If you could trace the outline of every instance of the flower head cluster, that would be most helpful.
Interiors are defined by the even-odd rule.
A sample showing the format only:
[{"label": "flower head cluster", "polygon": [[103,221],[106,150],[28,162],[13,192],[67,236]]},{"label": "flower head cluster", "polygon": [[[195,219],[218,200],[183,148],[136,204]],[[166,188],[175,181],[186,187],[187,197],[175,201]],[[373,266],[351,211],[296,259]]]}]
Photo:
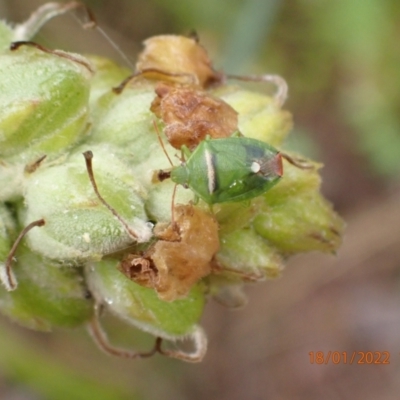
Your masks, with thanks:
[{"label": "flower head cluster", "polygon": [[[49,50],[31,43],[19,43],[9,46],[23,26],[13,29],[2,23],[0,66],[0,276],[4,286],[0,291],[0,311],[24,326],[39,330],[50,330],[55,326],[74,326],[87,323],[94,338],[106,352],[129,357],[149,355],[155,351],[189,361],[200,361],[206,350],[206,336],[198,324],[206,299],[212,297],[231,307],[241,306],[244,300],[239,288],[245,281],[258,281],[280,275],[287,257],[296,253],[317,250],[333,253],[339,247],[343,223],[320,193],[319,164],[298,155],[285,153],[284,141],[292,126],[291,114],[281,108],[286,96],[286,84],[281,78],[268,75],[258,79],[277,83],[277,95],[269,96],[226,83],[228,76],[214,70],[205,50],[195,39],[178,36],[160,36],[148,39],[137,63],[137,71],[129,77],[127,70],[105,59]],[[148,353],[132,353],[112,348],[98,322],[103,309],[158,338],[154,350]],[[161,339],[178,340],[187,337],[194,341],[194,352],[162,349]],[[37,18],[50,11],[38,10]]]}]

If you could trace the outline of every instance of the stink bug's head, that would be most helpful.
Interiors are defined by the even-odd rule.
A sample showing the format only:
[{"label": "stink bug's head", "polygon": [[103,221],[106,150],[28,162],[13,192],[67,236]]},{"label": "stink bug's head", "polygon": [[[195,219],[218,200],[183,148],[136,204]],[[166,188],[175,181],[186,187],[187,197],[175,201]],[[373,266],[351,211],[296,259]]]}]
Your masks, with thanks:
[{"label": "stink bug's head", "polygon": [[267,158],[254,161],[251,166],[251,170],[255,173],[266,178],[271,177],[279,177],[279,178],[283,176],[283,168],[282,157],[281,153],[277,153],[275,156],[269,159]]}]

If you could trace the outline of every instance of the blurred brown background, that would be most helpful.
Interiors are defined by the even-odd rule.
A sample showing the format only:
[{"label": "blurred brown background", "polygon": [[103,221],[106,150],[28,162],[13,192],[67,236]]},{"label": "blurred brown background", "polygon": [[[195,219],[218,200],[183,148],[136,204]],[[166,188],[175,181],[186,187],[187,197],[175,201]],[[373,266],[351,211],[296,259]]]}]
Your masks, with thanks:
[{"label": "blurred brown background", "polygon": [[[187,33],[195,28],[218,67],[232,73],[278,73],[288,81],[291,95],[285,107],[294,114],[295,126],[289,145],[325,163],[323,191],[348,223],[343,245],[336,256],[310,254],[292,258],[279,280],[246,287],[250,303],[243,310],[232,312],[215,303],[208,304],[203,320],[210,342],[208,354],[202,364],[190,365],[158,356],[146,361],[128,361],[110,358],[98,352],[83,330],[46,335],[26,331],[1,320],[0,347],[6,346],[9,335],[22,342],[12,365],[0,362],[0,399],[44,399],[41,387],[51,383],[51,372],[46,379],[46,371],[35,381],[17,360],[30,354],[22,343],[30,343],[49,362],[48,369],[59,368],[67,375],[115,387],[114,399],[280,399],[398,399],[400,386],[400,179],[400,3],[395,0],[218,0],[163,1],[159,0],[87,0],[86,4],[92,8],[101,26],[133,61],[144,39],[149,36],[164,33]],[[124,62],[98,33],[84,31],[72,17],[63,16],[49,23],[36,38],[45,45],[80,52],[103,54]],[[347,352],[349,359],[353,351],[390,352],[390,365],[311,364],[309,352]],[[0,15],[18,23],[44,1],[23,0],[1,0]],[[114,325],[115,340],[124,340],[123,325]]]}]

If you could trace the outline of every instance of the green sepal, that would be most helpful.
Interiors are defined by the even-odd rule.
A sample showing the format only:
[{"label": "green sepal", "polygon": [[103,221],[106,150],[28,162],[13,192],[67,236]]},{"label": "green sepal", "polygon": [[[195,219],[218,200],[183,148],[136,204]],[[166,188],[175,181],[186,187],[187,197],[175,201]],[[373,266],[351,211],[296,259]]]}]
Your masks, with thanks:
[{"label": "green sepal", "polygon": [[122,273],[118,271],[116,262],[104,260],[87,267],[87,279],[90,289],[97,301],[105,305],[115,315],[142,330],[166,339],[176,339],[190,334],[202,315],[205,300],[203,284],[194,287],[186,298],[169,302],[161,301],[153,289],[143,287],[126,278]]},{"label": "green sepal", "polygon": [[62,151],[71,146],[84,134],[87,120],[88,107],[90,71],[82,65],[66,58],[44,52],[37,49],[23,46],[17,50],[8,52],[0,55],[0,141],[1,145],[0,155],[3,159],[15,156],[22,162],[33,162],[36,158],[45,154],[49,157]]},{"label": "green sepal", "polygon": [[17,261],[13,265],[13,271],[18,281],[18,287],[15,291],[9,292],[4,288],[0,287],[0,311],[22,326],[36,330],[48,331],[55,327],[74,327],[82,324],[90,319],[93,311],[93,303],[84,282],[81,268],[73,268],[67,265],[61,265],[56,262],[45,258],[32,251],[24,244],[20,244],[16,257]]},{"label": "green sepal", "polygon": [[99,98],[104,94],[112,92],[112,88],[117,86],[127,77],[133,73],[127,68],[125,68],[104,57],[93,55],[88,55],[87,57],[92,64],[95,70],[95,73],[91,81],[90,99],[89,102],[91,106],[94,106]]},{"label": "green sepal", "polygon": [[160,147],[153,125],[154,116],[150,111],[150,105],[155,96],[154,88],[150,86],[136,88],[132,88],[128,86],[119,95],[110,90],[98,98],[92,110],[93,122],[93,131],[88,143],[94,143],[111,142],[115,145],[131,151],[135,157],[135,165],[147,159],[156,147]]},{"label": "green sepal", "polygon": [[273,98],[260,93],[247,91],[235,86],[224,86],[212,93],[217,95],[231,106],[238,112],[239,124],[239,129],[242,134],[247,137],[263,141],[275,147],[279,147],[292,128],[293,124],[291,114],[287,111],[281,109]]},{"label": "green sepal", "polygon": [[41,219],[46,220],[43,227],[33,229],[27,236],[29,246],[44,256],[61,261],[78,262],[88,260],[99,260],[104,256],[129,246],[135,242],[146,242],[150,239],[152,226],[148,224],[143,198],[146,194],[123,158],[119,150],[110,145],[89,146],[94,155],[93,168],[99,191],[105,200],[110,204],[138,235],[137,239],[130,236],[121,223],[98,199],[89,180],[82,151],[90,149],[86,147],[78,148],[69,159],[57,165],[44,165],[32,174],[26,184],[25,197],[26,210],[22,217],[23,225]]},{"label": "green sepal", "polygon": [[225,275],[243,279],[244,281],[249,280],[261,280],[265,278],[274,278],[279,276],[284,267],[284,263],[282,258],[276,249],[272,247],[251,228],[243,229],[227,234],[220,235],[220,249],[216,255],[215,259],[221,271]]},{"label": "green sepal", "polygon": [[287,254],[317,250],[325,252],[334,252],[341,245],[341,238],[344,228],[344,222],[333,210],[332,206],[319,192],[321,181],[318,171],[320,165],[307,160],[308,164],[315,168],[303,169],[286,162],[284,166],[284,174],[280,183],[262,197],[263,203],[259,213],[252,222],[257,233],[270,242],[282,252]]}]

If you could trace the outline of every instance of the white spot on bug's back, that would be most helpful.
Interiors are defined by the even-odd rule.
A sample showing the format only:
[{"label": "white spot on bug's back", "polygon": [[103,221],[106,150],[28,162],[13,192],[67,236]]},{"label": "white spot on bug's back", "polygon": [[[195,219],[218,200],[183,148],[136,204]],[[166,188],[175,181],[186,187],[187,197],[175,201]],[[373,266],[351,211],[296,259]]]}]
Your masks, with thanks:
[{"label": "white spot on bug's back", "polygon": [[251,167],[251,171],[254,173],[258,173],[260,171],[261,167],[259,163],[257,162],[252,162]]},{"label": "white spot on bug's back", "polygon": [[205,156],[207,168],[208,188],[210,194],[212,194],[215,190],[216,186],[215,175],[215,169],[213,163],[212,155],[207,149],[205,152]]}]

